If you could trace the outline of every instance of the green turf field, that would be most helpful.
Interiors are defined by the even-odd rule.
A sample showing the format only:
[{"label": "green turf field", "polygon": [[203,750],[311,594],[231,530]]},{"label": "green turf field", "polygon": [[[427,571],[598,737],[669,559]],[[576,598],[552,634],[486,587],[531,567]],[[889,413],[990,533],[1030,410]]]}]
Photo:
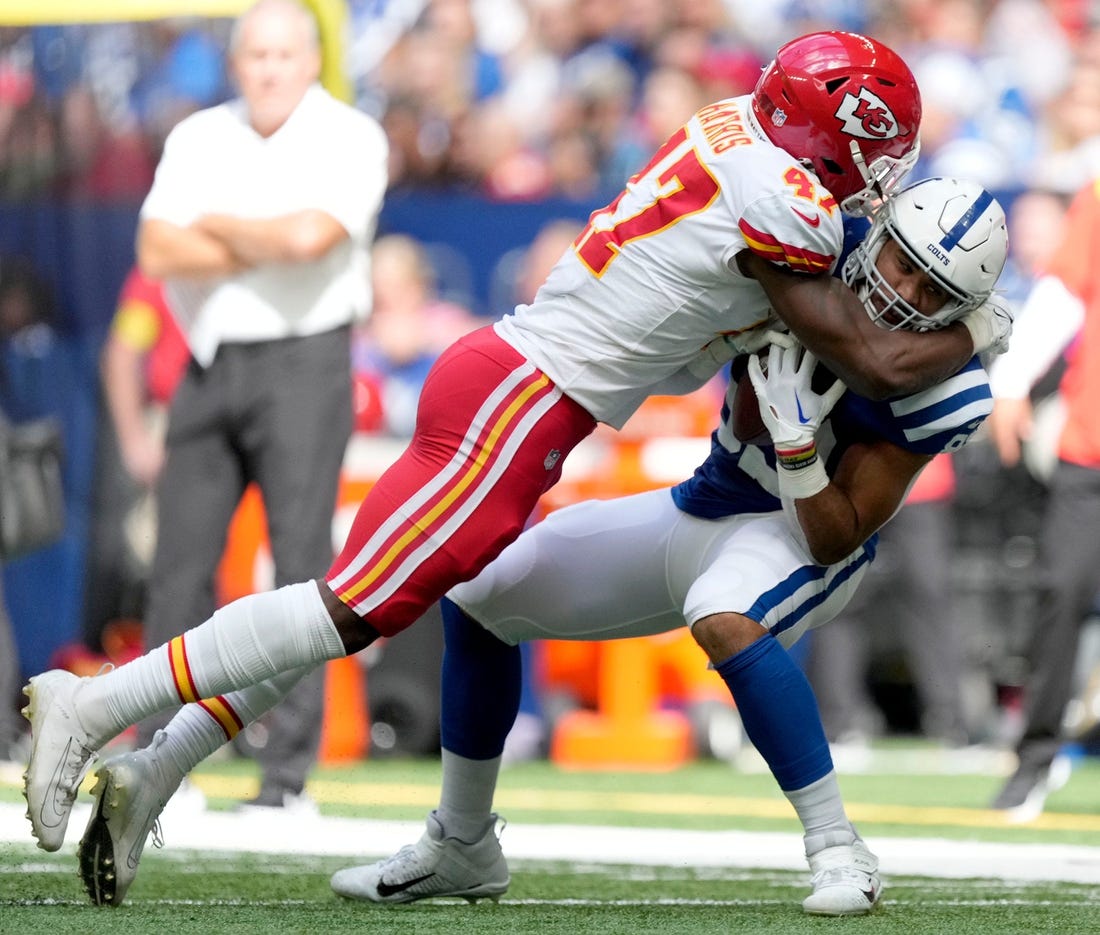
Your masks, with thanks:
[{"label": "green turf field", "polygon": [[572,935],[579,933],[793,933],[851,931],[897,935],[932,933],[969,935],[1031,935],[1100,932],[1100,887],[1075,884],[1037,885],[905,878],[890,880],[882,908],[870,917],[838,920],[805,917],[798,908],[806,887],[801,873],[766,871],[706,873],[685,870],[530,863],[513,866],[513,886],[501,903],[446,901],[391,907],[346,902],[331,895],[327,880],[342,861],[326,858],[238,856],[230,860],[150,856],[130,901],[118,910],[85,905],[68,860],[25,854],[21,863],[7,854],[1,878],[5,895],[0,902],[0,926],[5,933],[76,933],[169,932],[175,935],[211,935],[215,933],[416,933],[422,935],[545,933]]},{"label": "green turf field", "polygon": [[[566,773],[542,762],[509,767],[502,778],[497,807],[510,820],[502,843],[527,825],[563,823],[576,826],[576,862],[511,858],[512,886],[500,903],[437,902],[399,907],[378,907],[342,901],[330,894],[328,876],[355,859],[322,853],[264,854],[220,850],[215,853],[173,848],[170,828],[164,850],[149,849],[125,906],[111,910],[86,904],[69,844],[56,856],[37,851],[19,831],[0,844],[0,934],[87,932],[102,935],[125,932],[218,933],[550,933],[787,933],[853,931],[876,933],[987,935],[1100,932],[1100,883],[983,879],[983,867],[975,866],[970,880],[892,874],[884,865],[885,905],[871,917],[835,920],[805,917],[799,908],[809,877],[805,870],[652,865],[653,856],[631,866],[586,860],[597,826],[653,828],[654,847],[659,850],[663,828],[798,832],[793,814],[769,776],[715,762],[702,762],[668,773]],[[1100,764],[1086,759],[1049,802],[1048,812],[1029,826],[1010,826],[984,807],[1002,779],[996,774],[879,773],[841,777],[850,812],[869,843],[888,838],[943,838],[945,849],[976,841],[997,842],[998,848],[1028,843],[1100,846]],[[318,769],[310,787],[325,816],[419,821],[434,803],[439,773],[437,761],[376,761],[343,768]],[[214,811],[254,789],[255,771],[249,762],[227,761],[204,769],[196,776]],[[21,794],[11,781],[0,783],[0,802],[11,813]],[[935,752],[914,746],[903,753],[927,764]]]}]

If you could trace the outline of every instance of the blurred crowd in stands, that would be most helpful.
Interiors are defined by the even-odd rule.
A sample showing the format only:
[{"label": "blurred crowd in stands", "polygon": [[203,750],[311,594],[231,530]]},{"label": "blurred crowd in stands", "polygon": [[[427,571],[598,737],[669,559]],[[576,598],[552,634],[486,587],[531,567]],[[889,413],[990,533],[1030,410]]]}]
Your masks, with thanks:
[{"label": "blurred crowd in stands", "polygon": [[[604,0],[350,0],[346,60],[359,106],[381,120],[392,140],[391,188],[459,187],[501,200],[536,200],[550,195],[598,201],[614,194],[661,140],[703,102],[747,92],[780,43],[817,28],[845,28],[877,35],[902,53],[918,78],[924,99],[923,156],[915,175],[948,174],[969,177],[1000,193],[1039,188],[1072,194],[1100,165],[1100,23],[1087,0]],[[148,22],[0,27],[0,196],[11,198],[55,193],[90,199],[139,199],[146,192],[167,130],[187,113],[233,93],[223,62],[230,21],[183,18]]]}]

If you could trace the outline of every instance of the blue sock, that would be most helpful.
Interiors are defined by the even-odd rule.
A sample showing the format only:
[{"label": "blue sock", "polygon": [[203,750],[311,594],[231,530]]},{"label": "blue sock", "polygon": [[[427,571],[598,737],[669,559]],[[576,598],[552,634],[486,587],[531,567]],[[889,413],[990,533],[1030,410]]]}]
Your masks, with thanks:
[{"label": "blue sock", "polygon": [[535,686],[537,681],[536,674],[536,646],[530,642],[524,642],[520,644],[522,681],[519,708],[520,712],[542,718],[541,700]]},{"label": "blue sock", "polygon": [[506,644],[469,617],[453,602],[444,597],[441,602],[445,643],[441,680],[441,743],[443,748],[469,759],[491,759],[502,754],[506,738],[514,723],[519,709],[522,680],[521,655],[519,647]]},{"label": "blue sock", "polygon": [[832,761],[815,696],[804,674],[774,636],[769,634],[715,667],[731,692],[748,736],[769,766],[782,790],[786,792],[804,788],[827,774],[832,768]]}]

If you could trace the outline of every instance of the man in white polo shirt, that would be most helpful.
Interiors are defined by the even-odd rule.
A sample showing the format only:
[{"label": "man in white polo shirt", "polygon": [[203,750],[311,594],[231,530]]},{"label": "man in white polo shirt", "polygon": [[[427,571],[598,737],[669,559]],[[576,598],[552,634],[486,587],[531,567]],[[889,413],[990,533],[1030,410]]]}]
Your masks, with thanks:
[{"label": "man in white polo shirt", "polygon": [[[137,243],[139,263],[146,274],[164,280],[172,309],[187,334],[193,360],[173,402],[167,439],[167,462],[158,486],[158,537],[145,619],[145,644],[158,645],[204,620],[214,610],[216,570],[233,513],[248,483],[256,482],[264,496],[277,586],[321,575],[333,559],[331,525],[341,464],[351,428],[349,324],[369,311],[369,248],[387,181],[387,140],[374,120],[333,98],[317,84],[321,53],[313,14],[293,0],[261,0],[239,17],[231,37],[230,56],[240,98],[186,117],[169,135],[154,183],[141,211]],[[257,804],[281,807],[309,803],[300,794],[316,756],[323,697],[323,671],[317,670],[276,710],[265,747],[255,752],[264,772]],[[140,732],[143,745],[163,723],[144,722]]]}]

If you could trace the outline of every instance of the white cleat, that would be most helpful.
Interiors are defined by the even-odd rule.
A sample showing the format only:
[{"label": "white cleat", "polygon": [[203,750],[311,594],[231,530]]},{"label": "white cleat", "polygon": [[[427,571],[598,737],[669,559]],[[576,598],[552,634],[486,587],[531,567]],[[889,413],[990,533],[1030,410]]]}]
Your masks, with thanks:
[{"label": "white cleat", "polygon": [[144,847],[151,833],[155,846],[162,846],[158,818],[182,780],[177,771],[166,768],[156,753],[164,735],[158,731],[150,747],[110,758],[99,767],[92,793],[95,799],[90,819],[78,848],[79,870],[86,891],[95,905],[120,905],[136,876]]},{"label": "white cleat", "polygon": [[56,851],[62,846],[75,797],[96,749],[82,726],[76,711],[74,695],[85,680],[65,670],[52,670],[32,678],[24,688],[28,703],[22,712],[31,725],[31,751],[24,779],[24,795],[28,804],[27,814],[39,847],[47,851]]},{"label": "white cleat", "polygon": [[461,897],[472,903],[483,897],[496,901],[509,888],[510,876],[495,830],[498,818],[494,813],[480,840],[470,843],[446,836],[434,810],[427,818],[427,830],[416,844],[405,846],[393,856],[374,864],[343,869],[332,875],[331,886],[337,894],[346,898],[383,903],[405,903],[438,897]]},{"label": "white cleat", "polygon": [[827,847],[809,857],[812,892],[803,902],[804,911],[810,914],[832,916],[861,915],[872,911],[881,899],[882,885],[878,873],[878,860],[858,836],[852,844]]}]

